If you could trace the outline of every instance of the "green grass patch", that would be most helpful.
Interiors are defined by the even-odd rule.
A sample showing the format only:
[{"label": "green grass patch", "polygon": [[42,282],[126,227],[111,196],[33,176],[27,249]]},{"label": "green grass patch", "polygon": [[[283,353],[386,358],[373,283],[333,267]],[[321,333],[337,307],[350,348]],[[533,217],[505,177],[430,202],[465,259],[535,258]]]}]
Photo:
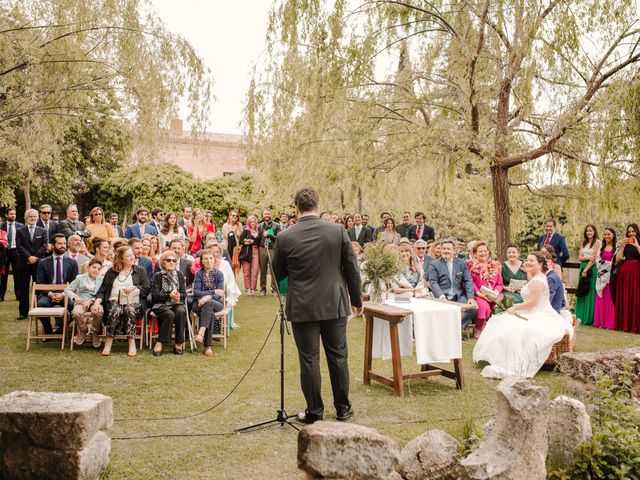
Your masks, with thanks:
[{"label": "green grass patch", "polygon": [[[167,347],[163,356],[154,358],[146,348],[132,359],[126,356],[126,343],[116,343],[110,357],[103,357],[87,343],[71,352],[60,350],[58,342],[34,342],[29,352],[25,351],[26,321],[17,321],[17,301],[0,302],[0,395],[16,390],[97,392],[113,397],[116,419],[130,419],[187,416],[210,408],[228,393],[251,364],[274,320],[277,309],[276,299],[269,294],[266,298],[242,296],[236,310],[236,320],[242,327],[233,331],[226,351],[216,342],[212,359],[199,353],[174,356]],[[113,441],[110,465],[103,479],[171,478],[252,479],[301,478],[296,459],[297,433],[289,427],[274,426],[254,433],[204,437],[177,437]],[[356,317],[348,326],[352,402],[356,412],[353,422],[372,427],[404,444],[428,429],[442,429],[461,439],[466,421],[473,417],[481,425],[494,413],[495,388],[498,382],[481,378],[479,367],[471,362],[474,341],[463,342],[466,389],[456,391],[454,381],[439,377],[406,382],[404,398],[395,397],[390,389],[374,382],[369,387],[362,385],[364,321]],[[274,418],[279,407],[279,340],[276,326],[255,366],[238,388],[223,404],[206,414],[178,420],[141,421],[117,421],[109,433],[112,437],[229,432],[236,428]],[[607,350],[637,344],[638,336],[580,326],[578,332],[577,351]],[[305,405],[299,385],[297,357],[293,337],[285,338],[286,386],[285,394],[287,413],[293,414],[303,410]],[[553,370],[544,370],[535,377],[535,383],[549,387],[552,396],[566,392],[565,378]],[[325,401],[325,419],[333,420],[334,413],[326,362],[323,356],[323,397]],[[391,361],[374,360],[374,369],[391,373]],[[414,357],[402,359],[405,371],[417,369]]]}]

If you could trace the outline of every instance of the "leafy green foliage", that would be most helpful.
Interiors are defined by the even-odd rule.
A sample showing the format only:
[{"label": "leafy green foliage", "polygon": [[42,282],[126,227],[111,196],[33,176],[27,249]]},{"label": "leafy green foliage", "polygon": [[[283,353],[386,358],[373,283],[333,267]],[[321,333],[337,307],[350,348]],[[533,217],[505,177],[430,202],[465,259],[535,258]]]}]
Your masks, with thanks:
[{"label": "leafy green foliage", "polygon": [[281,205],[268,205],[263,192],[255,188],[253,176],[248,175],[224,177],[216,180],[201,181],[175,164],[169,163],[151,164],[142,163],[124,166],[107,177],[97,188],[96,201],[108,211],[118,212],[127,220],[140,205],[149,208],[160,207],[167,211],[182,212],[183,207],[187,205],[211,210],[215,223],[220,224],[226,221],[229,210],[236,209],[244,216],[253,213],[261,214],[262,208],[271,207],[276,215],[280,210],[291,212]]},{"label": "leafy green foliage", "polygon": [[0,4],[0,172],[0,204],[14,204],[16,190],[23,190],[28,205],[31,193],[52,203],[68,201],[73,195],[88,191],[96,178],[113,169],[130,153],[128,146],[136,147],[135,158],[152,160],[160,139],[176,114],[180,100],[186,97],[189,108],[189,121],[194,131],[204,131],[208,120],[209,104],[212,98],[210,74],[189,43],[169,33],[146,0],[103,0],[92,2],[76,0],[11,0]]},{"label": "leafy green foliage", "polygon": [[387,247],[387,243],[384,240],[380,239],[367,245],[364,252],[365,263],[363,261],[362,270],[366,276],[371,282],[375,299],[380,298],[382,285],[390,283],[393,278],[401,273],[405,268],[399,258],[397,250]]},{"label": "leafy green foliage", "polygon": [[637,409],[638,405],[631,395],[632,381],[634,374],[631,366],[627,365],[624,372],[614,381],[607,375],[598,379],[594,408],[591,416],[593,435],[591,439],[578,447],[577,461],[573,468],[550,471],[549,478],[556,480],[611,479],[640,479],[640,414]]}]

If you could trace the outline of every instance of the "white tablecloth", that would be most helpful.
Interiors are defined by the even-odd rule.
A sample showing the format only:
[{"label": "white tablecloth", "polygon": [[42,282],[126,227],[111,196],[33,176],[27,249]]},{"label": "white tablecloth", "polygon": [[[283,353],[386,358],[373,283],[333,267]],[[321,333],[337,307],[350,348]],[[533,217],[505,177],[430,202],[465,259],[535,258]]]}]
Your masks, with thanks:
[{"label": "white tablecloth", "polygon": [[[412,341],[415,337],[417,364],[434,363],[447,363],[452,359],[462,357],[461,331],[461,308],[455,305],[447,304],[431,300],[411,298],[411,303],[398,303],[393,300],[385,300],[386,304],[413,311],[413,315],[407,316],[403,322],[398,324],[398,330],[401,356],[408,356],[412,354]],[[391,352],[389,332],[389,322],[374,317],[373,328],[373,341],[372,350],[373,358],[391,359]]]}]

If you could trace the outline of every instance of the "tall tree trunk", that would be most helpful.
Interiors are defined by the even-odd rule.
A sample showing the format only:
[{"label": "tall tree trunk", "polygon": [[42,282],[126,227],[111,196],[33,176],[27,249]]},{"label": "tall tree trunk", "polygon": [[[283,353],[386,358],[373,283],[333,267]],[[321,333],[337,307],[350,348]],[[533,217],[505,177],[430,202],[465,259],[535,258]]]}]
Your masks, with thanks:
[{"label": "tall tree trunk", "polygon": [[357,209],[356,211],[361,213],[362,211],[362,191],[360,186],[358,186],[357,189]]},{"label": "tall tree trunk", "polygon": [[491,168],[495,217],[495,227],[497,254],[500,260],[504,260],[506,256],[506,249],[511,240],[510,235],[510,205],[509,192],[508,169],[494,164]]},{"label": "tall tree trunk", "polygon": [[345,197],[344,190],[341,188],[339,188],[340,195],[340,199],[341,211],[344,212],[345,208]]},{"label": "tall tree trunk", "polygon": [[23,184],[23,191],[25,202],[25,210],[27,210],[31,208],[30,186],[30,180],[26,178]]}]

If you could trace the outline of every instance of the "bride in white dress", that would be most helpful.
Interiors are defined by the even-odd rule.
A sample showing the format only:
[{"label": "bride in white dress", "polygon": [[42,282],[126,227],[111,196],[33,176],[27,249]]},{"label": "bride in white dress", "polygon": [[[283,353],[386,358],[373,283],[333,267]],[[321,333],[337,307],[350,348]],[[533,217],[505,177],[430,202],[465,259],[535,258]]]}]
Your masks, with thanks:
[{"label": "bride in white dress", "polygon": [[491,364],[482,369],[481,376],[500,379],[510,376],[530,378],[534,376],[545,362],[553,346],[567,334],[573,335],[573,327],[559,314],[552,308],[549,298],[549,290],[545,274],[547,267],[545,257],[537,251],[529,254],[522,267],[528,274],[529,282],[522,288],[523,303],[512,306],[507,312],[491,316],[473,350],[473,362],[485,361]]}]

